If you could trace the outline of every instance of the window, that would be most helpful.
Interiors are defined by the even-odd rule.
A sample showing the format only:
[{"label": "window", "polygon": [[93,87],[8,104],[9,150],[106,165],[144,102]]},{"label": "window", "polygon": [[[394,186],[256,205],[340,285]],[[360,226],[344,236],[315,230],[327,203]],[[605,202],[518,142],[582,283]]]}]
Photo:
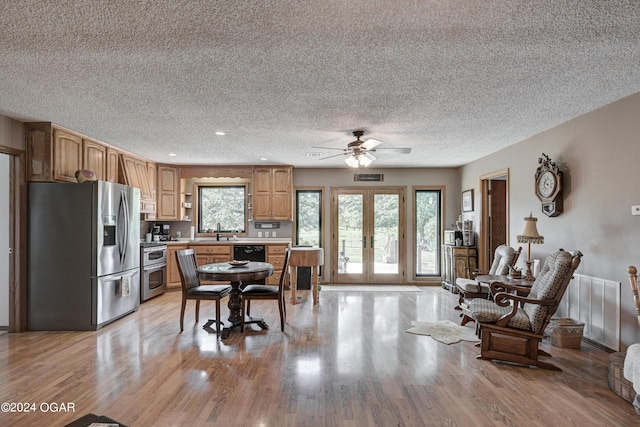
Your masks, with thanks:
[{"label": "window", "polygon": [[416,266],[415,271],[416,277],[440,276],[440,264],[441,250],[440,237],[442,233],[441,209],[442,211],[441,189],[426,189],[414,188],[414,221],[415,227],[414,231],[415,241]]},{"label": "window", "polygon": [[220,232],[227,233],[245,233],[247,217],[246,201],[247,189],[246,185],[197,185],[198,200],[198,233],[204,234]]},{"label": "window", "polygon": [[296,245],[308,245],[321,247],[322,243],[322,223],[321,219],[322,205],[322,189],[316,189],[312,190],[296,190]]},{"label": "window", "polygon": [[[313,246],[322,247],[322,201],[323,189],[301,189],[296,191],[296,245]],[[319,276],[322,276],[322,265],[319,269]]]}]

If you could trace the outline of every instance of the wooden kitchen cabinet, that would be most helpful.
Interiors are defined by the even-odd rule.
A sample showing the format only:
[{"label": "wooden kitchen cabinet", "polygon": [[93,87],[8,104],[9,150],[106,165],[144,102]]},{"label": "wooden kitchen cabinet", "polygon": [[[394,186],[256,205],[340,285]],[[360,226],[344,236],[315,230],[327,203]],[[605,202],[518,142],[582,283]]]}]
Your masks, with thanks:
[{"label": "wooden kitchen cabinet", "polygon": [[181,250],[187,249],[189,245],[175,244],[167,245],[167,290],[181,290],[181,280],[178,267],[176,255],[176,251]]},{"label": "wooden kitchen cabinet", "polygon": [[[146,206],[154,206],[149,203],[154,203],[151,187],[149,183],[149,175],[147,167],[147,162],[143,159],[126,154],[121,154],[120,159],[120,167],[121,177],[120,181],[127,185],[139,188],[140,190],[140,197],[142,202],[147,202]],[[141,213],[152,213],[147,211],[147,209],[143,210],[141,208]]]},{"label": "wooden kitchen cabinet", "polygon": [[112,182],[118,182],[119,155],[119,151],[110,147],[106,147],[106,153],[105,180]]},{"label": "wooden kitchen cabinet", "polygon": [[286,251],[289,245],[287,244],[268,244],[266,250],[267,254],[266,258],[266,262],[272,264],[274,268],[274,272],[273,275],[267,278],[267,285],[278,285],[280,280],[284,263]]},{"label": "wooden kitchen cabinet", "polygon": [[54,141],[53,145],[54,153],[54,158],[53,167],[55,181],[77,182],[75,175],[76,170],[83,169],[82,160],[82,138],[62,130],[54,129]]},{"label": "wooden kitchen cabinet", "polygon": [[[197,265],[199,266],[212,263],[227,262],[233,260],[233,245],[217,245],[195,245],[191,246],[195,251]],[[222,282],[206,282],[209,283],[224,283]]]},{"label": "wooden kitchen cabinet", "polygon": [[257,221],[264,220],[284,220],[288,221],[292,220],[292,167],[287,166],[283,167],[255,167],[253,173],[252,192],[253,214],[253,219]]},{"label": "wooden kitchen cabinet", "polygon": [[118,181],[117,170],[117,151],[113,147],[48,122],[31,122],[25,124],[25,131],[27,155],[27,181],[48,181],[77,182],[75,175],[76,170],[85,169],[93,171],[100,180]]},{"label": "wooden kitchen cabinet", "polygon": [[455,290],[455,282],[458,277],[466,277],[468,269],[477,269],[477,248],[464,246],[443,245],[443,278],[442,287],[447,289],[453,293]]},{"label": "wooden kitchen cabinet", "polygon": [[158,165],[157,170],[157,179],[158,183],[157,194],[157,211],[156,220],[179,220],[180,187],[179,172],[177,167],[166,165]]},{"label": "wooden kitchen cabinet", "polygon": [[107,174],[106,175],[107,157],[107,148],[103,145],[90,140],[84,139],[82,142],[82,162],[83,168],[95,172],[98,180],[106,180]]},{"label": "wooden kitchen cabinet", "polygon": [[198,266],[206,264],[231,261],[233,258],[232,254],[233,252],[233,246],[224,244],[215,244],[213,245],[193,245],[195,252]]}]

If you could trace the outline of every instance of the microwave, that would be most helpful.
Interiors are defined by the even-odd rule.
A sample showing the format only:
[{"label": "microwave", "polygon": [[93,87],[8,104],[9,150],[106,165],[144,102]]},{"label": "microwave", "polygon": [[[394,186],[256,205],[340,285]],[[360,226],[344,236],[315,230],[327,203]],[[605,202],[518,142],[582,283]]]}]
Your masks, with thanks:
[{"label": "microwave", "polygon": [[456,230],[445,230],[444,233],[444,244],[449,245],[456,245],[456,239],[462,239],[463,237],[462,231]]}]

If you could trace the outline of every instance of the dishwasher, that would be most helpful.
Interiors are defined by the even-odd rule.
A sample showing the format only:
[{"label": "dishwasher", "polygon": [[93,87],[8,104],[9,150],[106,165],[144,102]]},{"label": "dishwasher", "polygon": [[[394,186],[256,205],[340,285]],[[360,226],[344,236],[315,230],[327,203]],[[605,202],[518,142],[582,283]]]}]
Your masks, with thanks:
[{"label": "dishwasher", "polygon": [[[234,245],[233,259],[238,261],[243,260],[253,261],[258,262],[266,262],[266,254],[265,245]],[[257,284],[266,284],[266,279],[262,279],[254,282]]]}]

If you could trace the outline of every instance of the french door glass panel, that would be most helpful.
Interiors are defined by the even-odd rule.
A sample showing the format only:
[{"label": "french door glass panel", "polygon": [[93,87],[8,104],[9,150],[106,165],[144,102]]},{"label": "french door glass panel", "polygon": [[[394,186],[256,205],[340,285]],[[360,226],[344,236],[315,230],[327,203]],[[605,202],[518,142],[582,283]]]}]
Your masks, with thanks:
[{"label": "french door glass panel", "polygon": [[364,238],[363,227],[363,218],[364,198],[362,194],[339,194],[338,199],[338,239],[339,247],[338,266],[339,274],[362,274],[363,272]]},{"label": "french door glass panel", "polygon": [[398,274],[399,270],[398,265],[398,250],[399,226],[399,194],[374,194],[373,213],[374,224],[373,233],[374,238],[372,244],[374,258],[373,267],[374,274]]}]

